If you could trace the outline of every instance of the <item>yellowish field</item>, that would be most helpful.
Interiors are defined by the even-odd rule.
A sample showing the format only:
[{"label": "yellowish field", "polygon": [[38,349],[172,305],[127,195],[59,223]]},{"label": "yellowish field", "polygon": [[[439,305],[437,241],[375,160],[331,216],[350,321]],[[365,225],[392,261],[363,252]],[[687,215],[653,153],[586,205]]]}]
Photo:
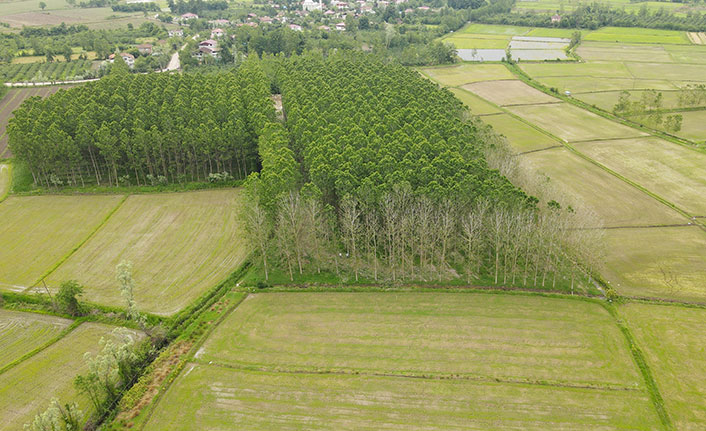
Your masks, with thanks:
[{"label": "yellowish field", "polygon": [[568,76],[575,76],[592,77],[597,78],[601,77],[614,79],[615,78],[634,78],[627,66],[623,62],[607,61],[593,61],[582,63],[526,63],[519,66],[530,76],[535,77],[559,76],[563,77]]},{"label": "yellowish field", "polygon": [[695,150],[653,137],[585,143],[574,145],[577,149],[602,164],[653,192],[691,214],[699,216],[706,215],[706,154]]},{"label": "yellowish field", "polygon": [[55,338],[73,322],[70,320],[52,316],[39,314],[5,310],[0,309],[0,369],[17,360]]},{"label": "yellowish field", "polygon": [[483,115],[499,113],[502,111],[497,107],[480,98],[468,91],[458,88],[452,87],[448,89],[467,106],[473,115]]},{"label": "yellowish field", "polygon": [[[671,114],[678,114],[682,116],[682,123],[680,131],[676,132],[667,130],[670,133],[694,142],[704,142],[706,139],[706,110],[696,111],[675,112]],[[658,129],[665,130],[661,125]]]},{"label": "yellowish field", "polygon": [[10,197],[0,204],[0,289],[11,290],[22,290],[32,285],[47,271],[75,248],[93,232],[122,198],[121,196],[35,196],[31,197]]},{"label": "yellowish field", "polygon": [[504,80],[502,81],[490,81],[478,82],[465,85],[461,88],[472,92],[483,98],[492,102],[500,106],[530,104],[558,102],[559,100],[531,87],[523,82],[518,80]]},{"label": "yellowish field", "polygon": [[[522,158],[534,172],[550,177],[549,184],[569,197],[558,201],[576,201],[578,205],[585,205],[601,217],[607,227],[626,226],[645,226],[684,223],[685,219],[675,211],[609,173],[563,148],[556,148],[523,155]],[[620,242],[611,245],[620,249]]]},{"label": "yellowish field", "polygon": [[288,374],[246,371],[199,364],[189,364],[164,396],[144,431],[209,429],[214,430],[355,430],[370,431],[398,429],[421,431],[449,429],[480,430],[536,430],[661,429],[648,397],[642,393],[633,391],[591,390],[572,388],[459,380],[441,380],[349,375]]},{"label": "yellowish field", "polygon": [[645,354],[648,363],[656,380],[668,411],[677,430],[706,430],[706,354],[706,310],[676,306],[630,303],[620,307],[619,312],[624,317]]},{"label": "yellowish field", "polygon": [[706,298],[706,234],[695,226],[671,227],[606,230],[606,264],[603,274],[620,293],[632,296],[642,296],[703,302]]},{"label": "yellowish field", "polygon": [[644,136],[646,134],[635,129],[619,124],[567,103],[559,103],[555,104],[513,106],[506,108],[511,112],[535,124],[554,135],[568,142]]},{"label": "yellowish field", "polygon": [[706,82],[706,74],[704,74],[704,66],[700,64],[674,64],[637,62],[635,63],[625,63],[631,74],[640,79],[656,79],[674,81],[694,81],[695,83]]},{"label": "yellowish field", "polygon": [[25,423],[31,422],[36,414],[45,410],[54,396],[65,402],[78,401],[82,410],[89,411],[90,405],[88,400],[78,395],[73,385],[73,378],[87,369],[83,356],[85,352],[96,352],[99,348],[99,340],[110,333],[113,327],[92,323],[84,323],[69,334],[42,351],[0,375],[0,431],[15,431],[21,429]]},{"label": "yellowish field", "polygon": [[165,315],[174,313],[225,278],[241,264],[249,252],[238,219],[241,191],[233,189],[130,196],[101,229],[49,277],[47,283],[54,288],[64,280],[75,279],[86,286],[86,298],[97,303],[114,305],[122,302],[115,278],[115,266],[125,259],[133,263],[133,275],[137,286],[135,295],[138,307],[143,310]]},{"label": "yellowish field", "polygon": [[634,45],[599,42],[587,42],[580,43],[575,52],[584,60],[589,61],[594,61],[598,60],[609,61],[621,60],[626,61],[646,61],[662,63],[673,63],[674,60],[664,46],[660,45]]},{"label": "yellowish field", "polygon": [[10,172],[11,167],[7,164],[0,164],[0,202],[5,198],[9,191],[11,179]]},{"label": "yellowish field", "polygon": [[673,82],[665,80],[645,80],[629,78],[620,78],[600,77],[596,78],[585,76],[560,76],[558,77],[540,77],[536,79],[548,87],[555,87],[562,93],[566,90],[576,93],[595,91],[652,89],[661,90],[676,90],[678,87]]},{"label": "yellowish field", "polygon": [[462,64],[457,66],[438,68],[425,68],[420,70],[444,86],[449,86],[453,87],[475,82],[490,80],[515,79],[514,75],[503,65],[497,64],[482,64],[478,65],[468,64]]},{"label": "yellowish field", "polygon": [[483,122],[492,126],[497,133],[504,135],[507,139],[511,147],[517,152],[533,151],[559,145],[561,144],[547,135],[508,114],[501,114],[482,117]]}]

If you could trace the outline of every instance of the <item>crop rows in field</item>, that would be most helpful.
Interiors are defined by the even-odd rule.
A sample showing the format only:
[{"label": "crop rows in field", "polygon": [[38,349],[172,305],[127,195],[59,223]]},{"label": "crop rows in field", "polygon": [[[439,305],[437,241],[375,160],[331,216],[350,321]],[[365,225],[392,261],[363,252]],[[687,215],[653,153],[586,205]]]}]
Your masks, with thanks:
[{"label": "crop rows in field", "polygon": [[42,87],[18,88],[10,89],[0,101],[0,159],[11,157],[11,153],[8,147],[8,143],[7,126],[10,118],[12,118],[12,112],[20,106],[25,99],[33,96],[46,97],[56,92],[61,88],[68,88],[57,86],[40,86]]},{"label": "crop rows in field", "polygon": [[57,336],[71,324],[71,320],[50,316],[4,310],[0,309],[0,369],[21,358],[28,353],[40,347]]},{"label": "crop rows in field", "polygon": [[607,311],[596,303],[551,298],[478,294],[388,293],[272,293],[250,296],[220,324],[163,397],[142,429],[273,429],[371,429],[402,428],[407,429],[476,428],[480,429],[635,428],[659,428],[659,421],[623,337]]},{"label": "crop rows in field", "polygon": [[52,62],[16,64],[10,64],[0,65],[0,81],[5,82],[30,82],[35,81],[39,82],[80,79],[91,69],[92,63],[90,60],[76,60],[69,62],[64,62],[56,61]]}]

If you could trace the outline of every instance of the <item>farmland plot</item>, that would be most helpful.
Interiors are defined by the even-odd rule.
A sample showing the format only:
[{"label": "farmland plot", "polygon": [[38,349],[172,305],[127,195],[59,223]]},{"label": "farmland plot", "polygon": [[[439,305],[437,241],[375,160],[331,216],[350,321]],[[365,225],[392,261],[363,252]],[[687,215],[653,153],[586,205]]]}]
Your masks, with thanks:
[{"label": "farmland plot", "polygon": [[606,227],[659,225],[684,223],[685,219],[680,214],[600,168],[563,148],[556,148],[523,155],[522,159],[532,171],[540,175],[545,175],[550,179],[549,184],[566,195],[558,199],[563,202],[570,202],[574,205],[585,206],[594,211],[603,221]]},{"label": "farmland plot", "polygon": [[238,370],[200,364],[190,364],[169,390],[144,430],[189,430],[193,429],[230,430],[240,429],[257,430],[327,430],[331,429],[380,430],[385,429],[430,430],[459,429],[477,430],[650,429],[658,429],[659,425],[646,395],[635,391],[611,391],[458,380],[441,380],[345,375],[283,374]]},{"label": "farmland plot", "polygon": [[698,216],[706,215],[706,154],[654,137],[584,143],[574,145],[578,150],[611,169],[639,184],[691,214]]},{"label": "farmland plot", "polygon": [[66,279],[76,279],[86,287],[86,299],[103,304],[114,304],[122,300],[115,281],[115,266],[125,259],[133,263],[133,276],[137,285],[136,300],[139,309],[160,314],[172,314],[224,279],[242,263],[249,251],[244,239],[238,216],[241,192],[233,189],[151,195],[131,195],[96,234],[52,274],[47,281],[53,288]]},{"label": "farmland plot", "polygon": [[458,88],[453,88],[448,88],[457,98],[463,102],[474,115],[484,115],[500,113],[501,112],[499,108],[478,97],[471,92]]},{"label": "farmland plot", "polygon": [[602,273],[621,294],[632,296],[664,298],[704,302],[706,298],[706,234],[696,226],[684,226],[680,227],[662,227],[606,230],[606,265]]},{"label": "farmland plot", "polygon": [[[675,112],[671,114],[676,114],[681,115],[683,119],[680,130],[676,132],[664,129],[664,124],[656,127],[657,129],[661,129],[685,139],[695,142],[704,142],[706,139],[706,110],[701,110],[697,111],[693,111]],[[639,122],[644,121],[639,117],[633,118]]]},{"label": "farmland plot", "polygon": [[508,114],[493,115],[482,117],[483,122],[493,127],[496,132],[506,137],[509,144],[515,152],[521,152],[534,151],[555,146],[560,145],[557,141],[545,134],[525,123]]},{"label": "farmland plot", "polygon": [[518,80],[506,80],[502,81],[486,81],[468,84],[461,88],[472,92],[484,99],[488,100],[500,106],[531,104],[559,102],[559,100],[544,93]]},{"label": "farmland plot", "polygon": [[34,196],[30,197],[10,197],[0,204],[0,289],[9,290],[23,290],[33,285],[43,274],[49,270],[90,235],[119,203],[123,196]]},{"label": "farmland plot", "polygon": [[603,60],[604,61],[613,61],[617,60],[628,61],[646,61],[664,63],[671,63],[675,62],[671,55],[663,45],[636,45],[598,42],[582,42],[576,50],[576,53],[583,59],[589,61]]},{"label": "farmland plot", "polygon": [[407,294],[369,293],[284,293],[251,296],[225,320],[206,342],[197,357],[201,360],[242,367],[278,370],[333,370],[420,375],[460,375],[526,382],[561,382],[591,386],[637,388],[641,383],[634,365],[618,330],[614,327],[607,312],[597,304],[548,298],[477,294],[439,294],[427,293]]},{"label": "farmland plot", "polygon": [[56,337],[71,324],[71,320],[46,315],[5,310],[0,309],[0,369],[43,345]]},{"label": "farmland plot", "polygon": [[504,79],[515,79],[514,75],[503,65],[496,64],[478,65],[463,64],[458,66],[439,68],[428,68],[422,69],[423,72],[444,86],[454,87],[474,82]]},{"label": "farmland plot", "polygon": [[596,140],[603,139],[634,137],[647,135],[637,130],[614,122],[601,117],[593,113],[566,103],[517,106],[508,107],[508,110],[521,117],[535,124],[554,135],[568,142]]},{"label": "farmland plot", "polygon": [[87,369],[82,355],[86,352],[96,353],[99,348],[99,340],[109,335],[113,327],[94,323],[84,323],[57,342],[0,375],[0,418],[0,431],[14,431],[22,428],[23,424],[31,422],[36,414],[46,409],[52,397],[58,397],[63,402],[77,401],[82,411],[88,411],[90,407],[88,400],[78,395],[73,385],[73,378]]},{"label": "farmland plot", "polygon": [[649,89],[664,90],[677,90],[679,87],[672,82],[667,80],[648,80],[629,78],[596,77],[582,76],[550,76],[546,77],[538,77],[537,80],[547,86],[557,88],[561,93],[567,90],[573,93],[580,93],[598,91],[621,90],[645,90]]},{"label": "farmland plot", "polygon": [[2,201],[7,195],[9,191],[10,187],[11,180],[10,171],[10,165],[6,164],[0,164],[0,201]]},{"label": "farmland plot", "polygon": [[706,310],[674,306],[629,303],[620,307],[620,314],[626,319],[636,338],[646,355],[647,361],[654,375],[667,408],[678,430],[698,430],[706,428],[706,349]]},{"label": "farmland plot", "polygon": [[143,430],[204,428],[209,429],[425,429],[652,429],[660,427],[622,335],[605,309],[595,303],[554,298],[470,293],[267,293],[248,297],[214,332],[164,396]]}]

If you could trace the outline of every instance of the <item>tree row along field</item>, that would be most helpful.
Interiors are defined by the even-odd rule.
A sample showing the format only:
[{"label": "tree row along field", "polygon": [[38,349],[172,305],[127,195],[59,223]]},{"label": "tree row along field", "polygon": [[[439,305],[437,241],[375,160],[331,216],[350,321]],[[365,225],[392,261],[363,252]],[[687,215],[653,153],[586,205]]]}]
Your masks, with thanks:
[{"label": "tree row along field", "polygon": [[[62,401],[68,403],[76,401],[83,411],[88,411],[90,404],[87,397],[77,395],[73,382],[75,376],[86,371],[87,367],[84,358],[84,353],[89,352],[95,354],[100,348],[99,341],[103,338],[111,339],[112,326],[95,323],[82,323],[53,343],[45,347],[33,355],[0,372],[0,414],[3,419],[0,423],[0,431],[14,431],[22,428],[24,424],[31,423],[35,415],[45,410],[51,398],[60,396]],[[57,337],[72,322],[65,319],[31,313],[12,312],[2,310],[0,315],[0,344],[3,348],[0,367],[8,365]]]},{"label": "tree row along field", "polygon": [[62,282],[74,279],[86,286],[85,299],[108,306],[120,301],[120,294],[114,278],[114,269],[119,262],[126,259],[133,263],[135,280],[140,287],[136,295],[137,306],[142,310],[164,315],[173,314],[226,277],[243,262],[249,252],[237,214],[242,198],[236,189],[150,195],[69,196],[9,197],[0,207],[0,289],[28,293],[34,285],[40,293],[44,291],[44,283],[37,284],[48,273],[45,283],[53,290]]},{"label": "tree row along field", "polygon": [[[603,220],[607,227],[620,228],[606,230],[606,265],[603,275],[617,291],[629,295],[656,297],[703,302],[704,296],[706,234],[694,224],[706,210],[702,198],[706,193],[705,177],[706,155],[696,150],[667,141],[607,119],[558,99],[547,100],[547,95],[519,81],[495,80],[487,78],[489,67],[505,69],[502,65],[463,65],[423,70],[431,77],[441,83],[483,98],[499,111],[483,115],[482,120],[507,136],[508,141],[529,169],[549,178],[549,182],[540,186],[525,186],[531,193],[534,187],[551,187],[560,189],[577,200],[577,205],[592,208]],[[526,64],[521,66],[523,70],[547,85],[546,79],[582,78],[583,73],[598,77],[612,75],[622,67],[630,67],[629,63],[590,61],[578,64]],[[689,79],[692,72],[687,66],[680,76],[667,76],[671,79]],[[676,74],[681,65],[674,65],[671,73]],[[498,72],[497,76],[505,79],[505,72]],[[527,138],[540,134],[542,139]],[[469,103],[472,112],[475,100]]]},{"label": "tree row along field", "polygon": [[[610,313],[597,302],[521,295],[464,293],[310,293],[253,293],[215,329],[149,414],[135,424],[141,430],[204,428],[227,428],[234,422],[249,429],[347,428],[374,429],[397,427],[416,429],[465,427],[471,429],[663,429],[621,332]],[[688,399],[697,404],[704,373],[682,374],[670,384],[669,379],[680,365],[670,363],[670,348],[652,340],[664,331],[687,329],[705,310],[631,304],[618,307],[621,314],[625,312],[646,344],[650,363],[658,367],[657,375],[669,386],[700,388]],[[704,406],[684,410],[687,400],[672,391],[664,402],[674,407],[675,422],[685,429],[704,423]],[[697,350],[703,334],[689,332],[674,342],[676,351]],[[649,315],[666,312],[676,323],[650,324]]]},{"label": "tree row along field", "polygon": [[12,89],[8,90],[4,97],[0,99],[0,159],[13,156],[8,147],[8,140],[7,127],[9,120],[12,116],[13,111],[17,109],[27,98],[35,96],[46,97],[56,92],[61,88],[69,88],[67,87],[51,86],[30,88]]}]

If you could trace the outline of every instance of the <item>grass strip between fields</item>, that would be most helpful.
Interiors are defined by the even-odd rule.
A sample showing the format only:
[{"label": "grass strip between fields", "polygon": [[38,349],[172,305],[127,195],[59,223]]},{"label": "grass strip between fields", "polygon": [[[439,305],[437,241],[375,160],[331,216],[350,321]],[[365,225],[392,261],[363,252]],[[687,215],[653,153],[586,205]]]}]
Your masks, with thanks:
[{"label": "grass strip between fields", "polygon": [[30,358],[54,344],[70,333],[85,321],[82,319],[78,319],[73,322],[67,327],[62,330],[57,336],[46,342],[42,345],[28,352],[22,356],[4,366],[0,370],[0,375],[12,368],[18,365],[24,361]]},{"label": "grass strip between fields", "polygon": [[74,247],[66,254],[54,265],[37,279],[37,280],[23,291],[26,292],[30,290],[36,286],[57,269],[62,264],[67,260],[82,246],[97,233],[99,229],[107,223],[110,218],[122,205],[130,195],[124,195],[122,199],[118,203],[104,218],[81,242]]},{"label": "grass strip between fields", "polygon": [[2,170],[6,171],[5,172],[5,180],[6,182],[4,191],[0,192],[0,204],[9,196],[12,182],[12,163],[7,163],[5,164],[0,164],[0,185],[2,182]]},{"label": "grass strip between fields", "polygon": [[615,307],[612,303],[601,302],[601,304],[613,318],[616,324],[624,336],[634,360],[644,380],[650,398],[662,423],[666,429],[671,430],[675,429],[673,424],[666,409],[665,404],[651,370],[647,363],[644,355],[627,325],[619,316]]}]

